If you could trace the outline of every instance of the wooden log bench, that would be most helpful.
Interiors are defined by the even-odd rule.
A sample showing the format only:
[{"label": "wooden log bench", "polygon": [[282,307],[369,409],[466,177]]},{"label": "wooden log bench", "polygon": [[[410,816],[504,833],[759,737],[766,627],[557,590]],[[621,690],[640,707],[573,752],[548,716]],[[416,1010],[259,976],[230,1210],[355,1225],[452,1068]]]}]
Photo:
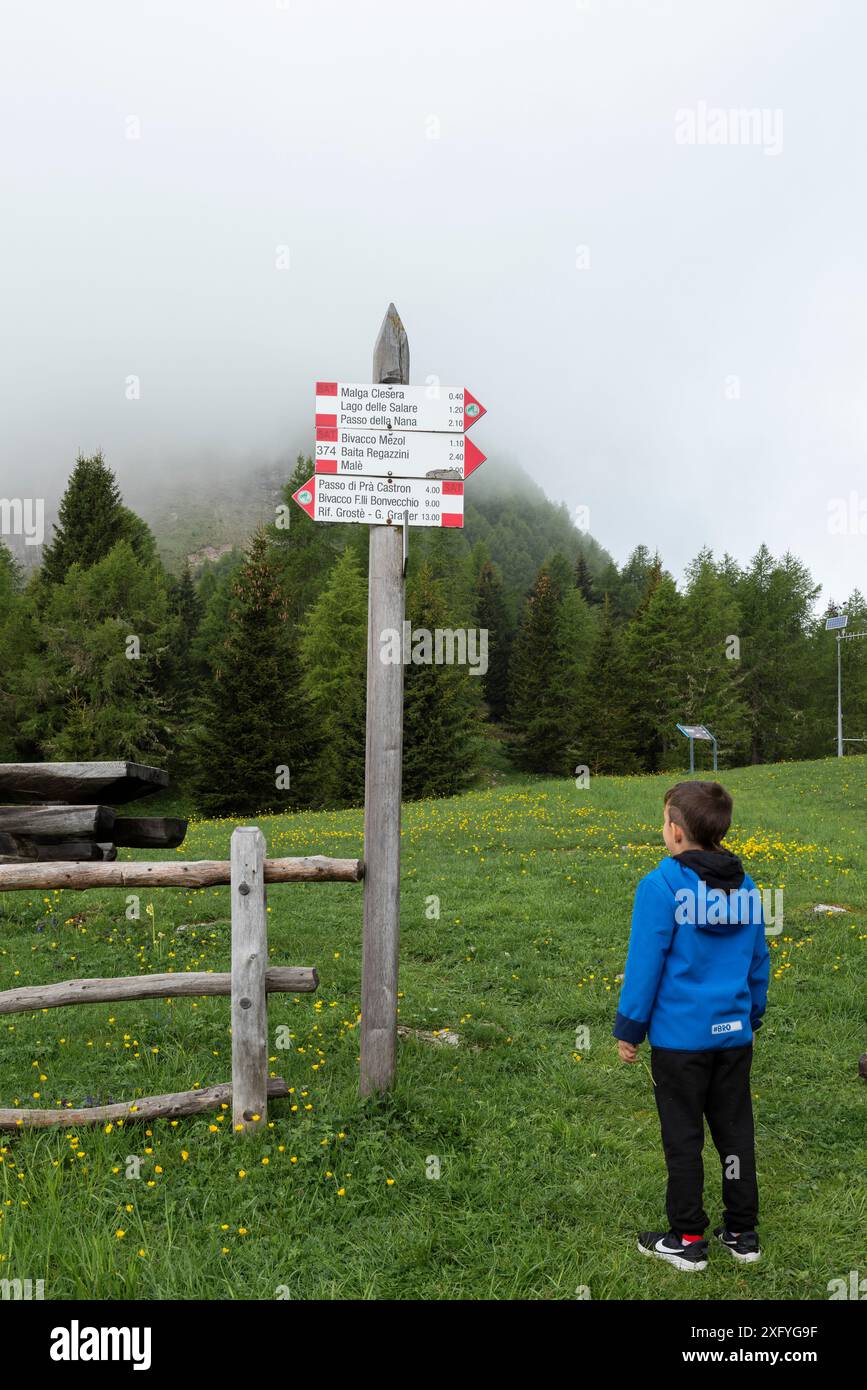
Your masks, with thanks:
[{"label": "wooden log bench", "polygon": [[0,764],[0,801],[92,803],[98,802],[121,805],[169,788],[169,776],[164,770],[130,761],[64,762]]},{"label": "wooden log bench", "polygon": [[[47,763],[43,764],[0,764],[0,804],[6,796],[13,800],[0,805],[0,864],[37,861],[111,862],[116,859],[116,846],[147,849],[173,849],[182,845],[189,824],[186,818],[123,816],[94,796],[108,792],[119,803],[166,788],[169,776],[158,769],[131,763],[103,763],[81,764]],[[57,845],[56,853],[46,855],[42,846]],[[51,799],[65,794],[65,801]],[[89,794],[92,800],[82,800]]]},{"label": "wooden log bench", "polygon": [[39,844],[84,841],[105,842],[112,841],[116,816],[112,808],[101,805],[70,805],[53,803],[38,806],[0,805],[0,832]]}]

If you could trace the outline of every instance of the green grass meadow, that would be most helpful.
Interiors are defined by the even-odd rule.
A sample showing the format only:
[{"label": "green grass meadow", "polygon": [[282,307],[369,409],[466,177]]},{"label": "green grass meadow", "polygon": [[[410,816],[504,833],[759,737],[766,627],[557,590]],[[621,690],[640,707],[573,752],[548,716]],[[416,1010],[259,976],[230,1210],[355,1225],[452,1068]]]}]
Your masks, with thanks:
[{"label": "green grass meadow", "polygon": [[[764,1261],[741,1268],[719,1247],[704,1274],[684,1275],[636,1251],[637,1231],[665,1227],[665,1170],[647,1067],[621,1065],[611,1033],[636,881],[662,857],[661,800],[673,777],[596,778],[583,790],[568,781],[499,779],[484,791],[404,807],[400,1024],[411,1030],[457,1032],[457,1047],[411,1034],[400,1039],[397,1086],[386,1099],[357,1098],[362,886],[340,884],[278,885],[268,891],[271,963],[317,966],[321,982],[317,995],[269,997],[269,1065],[294,1091],[271,1106],[267,1132],[233,1135],[229,1114],[101,1129],[22,1131],[0,1136],[0,1278],[45,1279],[45,1299],[574,1299],[586,1287],[592,1299],[827,1299],[829,1282],[865,1268],[864,1082],[857,1073],[863,1051],[867,758],[733,770],[722,778],[736,797],[731,844],[761,887],[784,888],[785,924],[771,943],[772,972],[768,1015],[756,1040],[753,1070]],[[230,1080],[229,1000],[222,998],[82,1006],[0,1018],[0,1107],[101,1103]],[[229,889],[141,891],[141,919],[126,920],[126,890],[0,894],[0,989],[77,977],[230,967]],[[351,811],[261,818],[270,854],[362,855],[362,813]],[[194,822],[178,858],[227,858],[233,821]],[[707,1137],[706,1204],[713,1223],[720,1217],[719,1160]],[[818,903],[844,905],[847,913],[816,915]],[[589,1047],[575,1050],[578,1027],[589,1027]]]}]

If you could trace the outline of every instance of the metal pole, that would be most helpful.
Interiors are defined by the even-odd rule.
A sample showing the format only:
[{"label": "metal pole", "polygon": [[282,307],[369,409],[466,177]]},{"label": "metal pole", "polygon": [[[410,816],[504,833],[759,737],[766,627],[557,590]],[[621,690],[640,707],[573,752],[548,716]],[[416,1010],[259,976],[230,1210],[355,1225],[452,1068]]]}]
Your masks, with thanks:
[{"label": "metal pole", "polygon": [[[362,961],[359,1094],[388,1090],[394,1081],[396,1053],[400,886],[400,837],[403,717],[403,662],[384,664],[381,658],[383,634],[390,631],[403,635],[404,607],[404,538],[402,525],[372,525],[369,538],[369,575],[364,845],[365,874]],[[409,350],[407,336],[393,303],[384,318],[374,350],[373,382],[409,383]]]},{"label": "metal pole", "polygon": [[837,647],[837,757],[843,757],[842,694],[841,655],[841,637],[839,634],[836,639]]},{"label": "metal pole", "polygon": [[690,753],[690,775],[694,774],[694,740],[691,734],[689,739]]},{"label": "metal pole", "polygon": [[713,769],[715,773],[718,769],[717,748],[717,739],[713,737]]}]

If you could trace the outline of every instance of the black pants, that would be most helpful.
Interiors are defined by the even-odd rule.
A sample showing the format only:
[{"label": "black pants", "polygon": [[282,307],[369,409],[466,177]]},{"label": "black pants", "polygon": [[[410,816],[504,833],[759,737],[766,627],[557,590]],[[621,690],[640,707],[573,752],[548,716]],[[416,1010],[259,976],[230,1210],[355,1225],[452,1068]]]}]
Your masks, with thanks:
[{"label": "black pants", "polygon": [[651,1049],[651,1068],[668,1172],[667,1211],[671,1229],[678,1234],[702,1234],[709,1223],[703,1204],[703,1153],[705,1116],[722,1165],[723,1225],[737,1233],[757,1228],[758,1205],[750,1079],[752,1042],[748,1046],[700,1051]]}]

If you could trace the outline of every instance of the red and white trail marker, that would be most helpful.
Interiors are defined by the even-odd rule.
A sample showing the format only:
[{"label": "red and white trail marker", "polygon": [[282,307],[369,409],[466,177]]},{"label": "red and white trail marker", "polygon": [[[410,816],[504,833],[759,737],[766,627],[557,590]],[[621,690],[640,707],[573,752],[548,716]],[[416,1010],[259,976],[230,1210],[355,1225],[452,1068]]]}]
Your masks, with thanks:
[{"label": "red and white trail marker", "polygon": [[293,494],[293,499],[313,520],[343,523],[364,523],[373,525],[400,524],[406,519],[411,527],[463,527],[464,487],[463,481],[351,476],[325,473],[313,476]]},{"label": "red and white trail marker", "polygon": [[462,481],[485,461],[486,456],[463,434],[395,430],[371,431],[318,426],[316,430],[315,469],[317,474],[334,473],[363,476],[395,476],[407,478],[447,478]]},{"label": "red and white trail marker", "polygon": [[487,411],[466,388],[457,386],[414,386],[395,383],[376,384],[331,382],[316,382],[316,426],[336,429],[424,431],[464,433]]}]

